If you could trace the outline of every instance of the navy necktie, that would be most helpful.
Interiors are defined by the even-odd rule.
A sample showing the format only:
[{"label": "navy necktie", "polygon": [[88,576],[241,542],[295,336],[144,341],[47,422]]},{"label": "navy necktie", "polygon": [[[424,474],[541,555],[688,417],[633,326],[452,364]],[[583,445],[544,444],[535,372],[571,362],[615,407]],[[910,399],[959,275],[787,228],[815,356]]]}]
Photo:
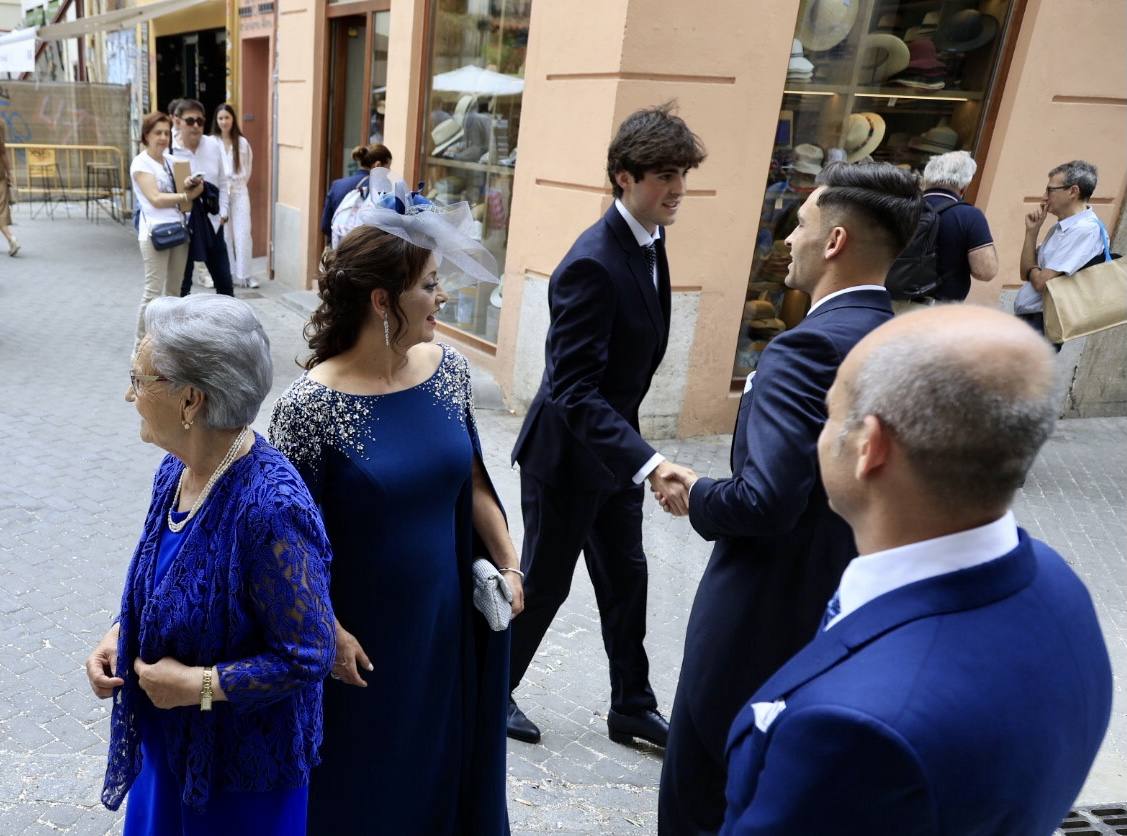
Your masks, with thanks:
[{"label": "navy necktie", "polygon": [[653,242],[642,247],[646,258],[649,269],[649,275],[656,285],[656,269],[657,261],[656,246]]},{"label": "navy necktie", "polygon": [[836,590],[833,596],[828,603],[822,619],[819,631],[824,631],[832,620],[840,614],[841,610],[841,606],[839,592]]}]

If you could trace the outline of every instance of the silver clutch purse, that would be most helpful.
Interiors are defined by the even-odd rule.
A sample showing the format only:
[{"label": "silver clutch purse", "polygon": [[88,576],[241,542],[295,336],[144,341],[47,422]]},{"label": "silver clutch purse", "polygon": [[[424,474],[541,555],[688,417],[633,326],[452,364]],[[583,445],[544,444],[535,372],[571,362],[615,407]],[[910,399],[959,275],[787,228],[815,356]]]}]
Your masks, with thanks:
[{"label": "silver clutch purse", "polygon": [[504,577],[491,562],[483,558],[478,558],[473,564],[473,604],[483,615],[491,630],[502,631],[507,628],[511,620],[513,595]]}]

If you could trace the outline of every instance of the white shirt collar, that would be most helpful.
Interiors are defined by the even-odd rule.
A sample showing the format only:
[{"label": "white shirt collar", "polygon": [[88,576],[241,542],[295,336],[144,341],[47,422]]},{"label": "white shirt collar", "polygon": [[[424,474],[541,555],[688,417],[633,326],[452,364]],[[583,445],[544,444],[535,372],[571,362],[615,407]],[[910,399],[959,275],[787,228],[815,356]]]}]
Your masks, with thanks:
[{"label": "white shirt collar", "polygon": [[648,246],[656,242],[661,236],[661,227],[656,228],[655,233],[651,236],[648,232],[632,215],[620,200],[616,198],[614,204],[616,208],[626,222],[634,236],[638,244],[643,247]]},{"label": "white shirt collar", "polygon": [[1095,214],[1089,205],[1085,209],[1077,213],[1057,222],[1056,226],[1062,231],[1066,231],[1075,225],[1090,217],[1095,217]]},{"label": "white shirt collar", "polygon": [[884,291],[887,289],[882,285],[859,285],[842,289],[826,295],[817,302],[813,304],[807,313],[807,317],[827,301],[847,293],[865,290],[875,290]]},{"label": "white shirt collar", "polygon": [[984,526],[855,558],[845,569],[838,591],[840,614],[828,623],[827,628],[874,599],[908,584],[982,564],[1006,555],[1017,547],[1019,540],[1016,522],[1012,511],[1008,511],[1001,518]]}]

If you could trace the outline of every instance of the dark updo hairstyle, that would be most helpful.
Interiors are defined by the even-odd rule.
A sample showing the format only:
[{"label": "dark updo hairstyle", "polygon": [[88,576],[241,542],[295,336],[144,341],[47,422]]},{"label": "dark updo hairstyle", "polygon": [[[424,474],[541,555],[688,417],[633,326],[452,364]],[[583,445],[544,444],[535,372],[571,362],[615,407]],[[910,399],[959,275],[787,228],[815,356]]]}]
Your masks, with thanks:
[{"label": "dark updo hairstyle", "polygon": [[389,167],[392,161],[392,154],[386,146],[377,143],[368,145],[359,145],[354,148],[351,156],[360,166],[366,169],[370,169],[376,166]]},{"label": "dark updo hairstyle", "polygon": [[394,318],[392,341],[398,341],[405,327],[405,318],[399,303],[400,295],[413,286],[420,277],[430,255],[430,251],[412,244],[392,234],[371,226],[360,226],[347,234],[335,250],[328,250],[322,255],[319,288],[320,303],[303,331],[312,354],[303,365],[309,369],[352,348],[356,343],[371,311],[371,293],[378,289],[386,290],[390,310]]}]

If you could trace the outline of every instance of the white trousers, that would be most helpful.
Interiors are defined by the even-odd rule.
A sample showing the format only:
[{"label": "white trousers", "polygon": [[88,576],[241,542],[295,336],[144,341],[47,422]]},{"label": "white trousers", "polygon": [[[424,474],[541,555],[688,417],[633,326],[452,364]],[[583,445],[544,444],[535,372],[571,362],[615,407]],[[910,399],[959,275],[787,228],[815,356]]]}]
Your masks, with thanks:
[{"label": "white trousers", "polygon": [[251,262],[253,249],[249,190],[244,186],[232,189],[229,198],[229,218],[225,232],[225,239],[233,281],[237,285],[245,286],[251,277]]},{"label": "white trousers", "polygon": [[138,317],[135,348],[145,334],[144,315],[148,304],[154,299],[162,295],[179,296],[189,247],[187,243],[166,250],[157,250],[147,238],[139,241],[144,268],[145,282]]}]

